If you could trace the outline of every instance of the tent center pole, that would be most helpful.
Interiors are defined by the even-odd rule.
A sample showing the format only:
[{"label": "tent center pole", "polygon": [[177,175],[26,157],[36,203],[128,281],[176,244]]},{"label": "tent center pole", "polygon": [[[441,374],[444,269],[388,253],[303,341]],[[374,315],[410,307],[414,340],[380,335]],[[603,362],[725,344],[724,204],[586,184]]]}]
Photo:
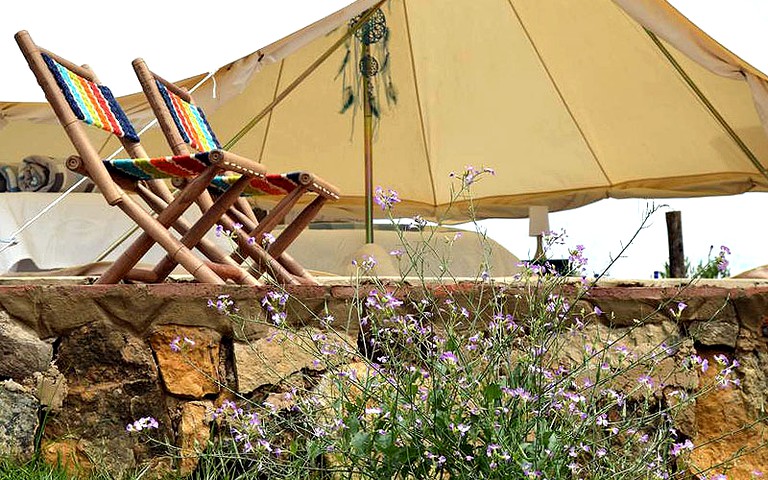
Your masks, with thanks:
[{"label": "tent center pole", "polygon": [[[372,99],[371,89],[373,85],[370,77],[363,71],[363,101],[364,123],[364,143],[365,177],[365,215],[366,243],[373,243],[373,171],[372,158],[373,154],[372,149],[373,123],[371,103]],[[364,45],[364,58],[370,55],[370,45]]]}]

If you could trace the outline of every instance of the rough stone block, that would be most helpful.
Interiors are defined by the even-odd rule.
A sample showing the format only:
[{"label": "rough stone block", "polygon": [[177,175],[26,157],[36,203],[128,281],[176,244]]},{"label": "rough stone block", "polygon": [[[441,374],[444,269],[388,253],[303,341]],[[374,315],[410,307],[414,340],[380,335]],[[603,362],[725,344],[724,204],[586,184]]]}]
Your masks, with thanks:
[{"label": "rough stone block", "polygon": [[37,412],[39,405],[37,399],[20,385],[11,381],[0,382],[0,457],[7,456],[21,462],[31,459],[34,454],[34,437],[39,424]]},{"label": "rough stone block", "polygon": [[40,334],[42,338],[59,336],[85,325],[96,322],[109,322],[109,317],[97,303],[95,292],[82,287],[78,289],[70,286],[46,286],[41,293],[45,297],[39,302],[40,314]]},{"label": "rough stone block", "polygon": [[137,333],[141,333],[145,331],[155,318],[158,312],[170,299],[166,297],[155,295],[151,287],[147,285],[118,285],[102,286],[93,286],[103,290],[95,301],[101,308],[111,316],[113,320]]},{"label": "rough stone block", "polygon": [[[732,301],[739,320],[740,325],[759,333],[763,333],[764,336],[768,336],[768,325],[768,287],[756,287],[732,292]],[[765,329],[765,333],[761,332]]]},{"label": "rough stone block", "polygon": [[11,378],[19,382],[37,372],[47,370],[52,360],[52,346],[50,342],[40,340],[35,332],[11,319],[5,311],[0,311],[0,377]]},{"label": "rough stone block", "polygon": [[[751,410],[742,392],[738,388],[730,387],[725,389],[713,388],[697,399],[695,410],[697,429],[697,434],[693,441],[698,447],[691,452],[690,460],[701,469],[719,466],[723,461],[736,458],[728,466],[733,467],[727,470],[728,478],[741,479],[754,478],[752,471],[766,471],[764,438],[768,432],[764,423],[756,421],[760,414]],[[715,354],[725,352],[709,351],[704,354],[711,366],[706,372],[701,374],[703,387],[712,384],[718,371],[717,365],[713,358]],[[725,473],[722,468],[717,468],[710,473]]]},{"label": "rough stone block", "polygon": [[157,328],[150,336],[150,341],[152,348],[155,353],[163,382],[167,391],[173,394],[191,398],[199,399],[208,394],[216,394],[220,391],[218,368],[221,334],[212,329],[200,327],[188,327],[177,325],[165,325]]},{"label": "rough stone block", "polygon": [[693,322],[688,326],[689,332],[696,342],[702,345],[711,346],[720,346],[735,347],[739,333],[739,328],[738,324],[732,321],[722,321],[717,319],[710,321],[699,321]]},{"label": "rough stone block", "polygon": [[0,298],[0,304],[10,315],[38,333],[40,333],[40,329],[41,303],[44,298],[42,287],[31,285],[26,285],[22,286],[3,286]]},{"label": "rough stone block", "polygon": [[293,374],[303,369],[320,370],[324,368],[314,354],[315,349],[314,342],[308,338],[307,332],[291,335],[275,330],[268,336],[250,343],[234,342],[235,367],[238,384],[238,392],[247,394],[264,385],[277,385]]},{"label": "rough stone block", "polygon": [[210,435],[210,426],[211,420],[209,413],[213,407],[212,402],[202,401],[185,402],[182,407],[178,430],[179,443],[181,458],[179,464],[179,473],[182,475],[188,475],[192,473],[198,464],[199,456],[205,451]]}]

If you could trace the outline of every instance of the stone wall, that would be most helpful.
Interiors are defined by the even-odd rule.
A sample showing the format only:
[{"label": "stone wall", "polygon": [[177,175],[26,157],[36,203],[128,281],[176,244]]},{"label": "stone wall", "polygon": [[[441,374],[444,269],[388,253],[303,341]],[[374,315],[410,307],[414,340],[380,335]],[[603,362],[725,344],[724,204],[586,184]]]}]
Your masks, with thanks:
[{"label": "stone wall", "polygon": [[[196,466],[195,451],[208,440],[211,409],[238,394],[259,401],[268,400],[279,408],[286,392],[309,376],[320,374],[321,364],[263,323],[238,323],[207,305],[207,300],[228,294],[245,318],[266,319],[260,302],[267,290],[242,287],[217,287],[192,284],[98,286],[72,285],[0,285],[0,455],[30,459],[37,447],[46,460],[84,469],[99,466],[118,471],[149,463],[157,471],[175,468],[188,473]],[[674,283],[640,284],[602,283],[583,300],[585,308],[611,312],[613,318],[591,328],[602,329],[601,335],[618,334],[638,321],[643,323],[626,340],[639,348],[671,336],[692,333],[698,354],[711,359],[720,352],[739,359],[740,389],[716,390],[699,399],[681,427],[699,443],[708,445],[695,451],[695,460],[703,464],[726,458],[743,448],[754,450],[741,457],[728,478],[751,478],[752,470],[768,471],[767,452],[760,447],[762,423],[744,430],[763,415],[768,392],[768,286],[749,282],[725,281],[683,289]],[[317,319],[328,312],[343,323],[349,343],[356,344],[360,330],[351,306],[356,290],[339,284],[289,288],[288,317],[292,324],[311,333],[322,327]],[[172,461],[161,454],[164,449],[150,446],[125,432],[126,425],[147,415],[156,418],[161,426],[155,435],[176,446],[181,460]],[[435,296],[461,294],[465,299],[481,295],[475,283],[433,287]],[[674,297],[689,305],[679,318],[660,305]],[[400,287],[399,295],[424,295],[417,287]],[[42,430],[42,437],[36,445],[36,434]],[[514,284],[501,287],[514,292]],[[183,351],[174,352],[173,342]]]}]

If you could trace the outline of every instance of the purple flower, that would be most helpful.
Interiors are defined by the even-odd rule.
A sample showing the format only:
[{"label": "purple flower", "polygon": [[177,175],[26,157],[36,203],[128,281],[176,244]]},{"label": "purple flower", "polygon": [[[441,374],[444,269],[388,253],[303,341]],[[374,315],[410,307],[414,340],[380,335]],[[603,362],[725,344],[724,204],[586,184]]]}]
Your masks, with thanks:
[{"label": "purple flower", "polygon": [[391,189],[385,192],[381,186],[378,186],[375,191],[374,197],[373,199],[376,204],[380,206],[382,210],[392,209],[395,204],[400,202],[400,200],[397,192]]},{"label": "purple flower", "polygon": [[126,431],[130,433],[137,432],[144,430],[153,429],[158,429],[159,425],[158,421],[152,417],[144,417],[140,419],[128,424],[126,427]]},{"label": "purple flower", "polygon": [[276,240],[276,238],[270,233],[264,233],[262,236],[262,240],[261,242],[263,247],[267,248],[273,244]]},{"label": "purple flower", "polygon": [[685,442],[677,443],[673,444],[670,450],[670,454],[675,457],[679,456],[681,454],[685,451],[690,451],[694,449],[694,445],[689,438],[684,441]]},{"label": "purple flower", "polygon": [[648,375],[640,375],[637,380],[639,384],[644,386],[648,388],[653,388],[654,384],[653,379]]},{"label": "purple flower", "polygon": [[446,351],[441,354],[440,359],[440,360],[454,365],[458,363],[458,359],[454,352],[450,351]]},{"label": "purple flower", "polygon": [[180,341],[181,343],[181,338],[180,336],[176,336],[170,343],[170,349],[174,352],[180,352],[181,350]]}]

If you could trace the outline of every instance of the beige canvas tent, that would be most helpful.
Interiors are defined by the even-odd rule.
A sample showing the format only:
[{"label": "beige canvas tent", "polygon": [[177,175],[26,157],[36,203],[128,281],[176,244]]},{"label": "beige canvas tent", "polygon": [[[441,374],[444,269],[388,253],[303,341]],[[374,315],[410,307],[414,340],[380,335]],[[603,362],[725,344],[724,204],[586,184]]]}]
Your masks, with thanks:
[{"label": "beige canvas tent", "polygon": [[[717,45],[662,0],[573,2],[569,0],[390,0],[382,4],[390,34],[390,71],[399,99],[391,108],[383,106],[373,145],[374,184],[397,190],[404,201],[398,208],[400,215],[434,217],[449,202],[450,174],[468,165],[494,167],[499,174],[476,185],[476,213],[481,217],[526,217],[529,205],[547,205],[553,210],[572,208],[607,197],[675,197],[732,194],[768,188],[763,164],[768,165],[768,140],[753,99],[766,106],[766,77]],[[233,147],[233,151],[261,160],[274,171],[308,167],[337,184],[345,195],[335,209],[324,209],[325,219],[361,220],[363,202],[363,132],[361,114],[342,113],[342,83],[336,78],[345,50],[338,49],[307,77]],[[222,140],[228,140],[276,98],[347,32],[348,19],[377,3],[372,0],[360,0],[334,15],[218,70],[195,94]],[[5,126],[0,131],[0,158],[13,159],[34,152],[63,157],[70,153],[56,125],[30,123],[47,117],[43,105],[5,104],[0,107]],[[122,99],[139,125],[149,120],[139,98]],[[167,152],[156,131],[142,136],[151,154]],[[466,219],[463,208],[452,210],[452,220]],[[115,145],[103,144],[102,152],[111,153]]]}]

